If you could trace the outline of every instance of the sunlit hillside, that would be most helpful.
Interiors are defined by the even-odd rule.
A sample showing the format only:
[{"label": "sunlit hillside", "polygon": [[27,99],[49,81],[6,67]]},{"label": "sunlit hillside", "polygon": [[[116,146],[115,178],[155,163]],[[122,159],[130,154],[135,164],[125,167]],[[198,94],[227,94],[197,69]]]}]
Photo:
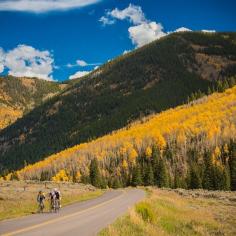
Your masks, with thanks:
[{"label": "sunlit hillside", "polygon": [[[98,68],[83,78],[76,79],[68,85],[66,89],[58,95],[27,113],[24,117],[0,132],[0,175],[5,175],[7,172],[23,168],[25,163],[32,164],[42,160],[46,157],[70,147],[101,137],[124,127],[138,119],[167,110],[216,91],[221,92],[235,84],[236,66],[236,33],[217,33],[213,34],[198,32],[180,32],[169,35],[114,59]],[[27,96],[26,106],[31,106],[31,100]],[[22,92],[12,97],[18,100],[18,95],[24,95]],[[59,84],[53,83],[54,89]],[[41,87],[52,89],[46,85]],[[36,94],[32,96],[37,98]]]},{"label": "sunlit hillside", "polygon": [[[14,176],[21,179],[28,179],[79,180],[85,181],[89,175],[89,165],[91,160],[96,158],[100,167],[101,179],[109,185],[115,184],[117,185],[156,184],[160,186],[203,187],[211,189],[226,189],[233,188],[235,171],[233,171],[236,155],[235,143],[236,135],[236,86],[227,90],[223,93],[216,93],[210,96],[206,96],[194,102],[163,112],[159,115],[151,116],[143,120],[123,129],[93,141],[72,147],[50,157],[33,165],[28,165],[23,169],[14,173]],[[210,180],[212,174],[216,178]],[[7,178],[12,178],[9,174]]]},{"label": "sunlit hillside", "polygon": [[19,77],[6,76],[4,77],[0,77],[0,130],[15,122],[19,118],[20,118],[34,108],[42,104],[46,100],[54,96],[60,92],[66,85],[35,78]]}]

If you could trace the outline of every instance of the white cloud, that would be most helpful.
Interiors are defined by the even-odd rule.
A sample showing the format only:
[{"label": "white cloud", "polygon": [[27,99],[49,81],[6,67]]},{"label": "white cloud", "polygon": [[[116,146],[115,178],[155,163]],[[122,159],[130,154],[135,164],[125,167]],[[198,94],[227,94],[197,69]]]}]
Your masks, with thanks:
[{"label": "white cloud", "polygon": [[96,70],[100,67],[98,66],[96,66],[95,65],[94,70]]},{"label": "white cloud", "polygon": [[132,26],[128,28],[129,36],[132,41],[132,43],[137,46],[135,47],[140,47],[150,42],[166,35],[167,34],[163,32],[163,28],[161,24],[154,21],[149,21],[145,16],[140,6],[138,6],[130,4],[126,9],[120,10],[117,8],[111,11],[106,12],[106,16],[101,17],[99,21],[103,23],[103,25],[109,24],[110,22],[115,23],[115,20],[129,20],[129,22],[134,26]]},{"label": "white cloud", "polygon": [[[158,22],[148,20],[143,12],[141,7],[131,4],[126,8],[120,11],[118,8],[106,12],[105,16],[102,16],[99,21],[105,26],[105,25],[109,25],[113,24],[118,20],[129,20],[129,22],[133,25],[128,28],[129,36],[132,42],[136,47],[140,47],[164,36],[174,32],[183,32],[192,31],[192,30],[185,27],[181,27],[172,32],[165,32],[163,27],[161,23],[156,23]],[[213,30],[201,30],[204,32],[211,33],[216,32]]]},{"label": "white cloud", "polygon": [[107,15],[117,19],[122,20],[128,19],[129,21],[135,25],[137,25],[143,23],[147,21],[143,12],[140,6],[137,6],[130,4],[128,7],[122,10],[120,10],[117,8],[107,13]]},{"label": "white cloud", "polygon": [[54,60],[50,52],[46,50],[47,51],[41,51],[34,48],[30,46],[24,45],[18,45],[17,47],[7,52],[3,53],[3,50],[1,50],[2,57],[0,54],[0,57],[4,59],[2,59],[2,64],[0,61],[0,64],[7,68],[9,70],[7,74],[18,77],[35,77],[47,80],[53,80],[51,75],[53,71],[53,66]]},{"label": "white cloud", "polygon": [[75,66],[77,66],[70,63],[69,62],[66,66],[66,67],[71,68]]},{"label": "white cloud", "polygon": [[115,24],[115,20],[113,19],[108,18],[108,17],[103,16],[99,19],[99,23],[100,21],[103,25],[103,26]]},{"label": "white cloud", "polygon": [[216,30],[201,30],[202,32],[207,33],[216,33]]},{"label": "white cloud", "polygon": [[84,76],[90,73],[90,71],[79,71],[69,77],[70,80],[79,78]]},{"label": "white cloud", "polygon": [[0,48],[0,72],[1,74],[4,70],[4,66],[5,54],[2,48]]},{"label": "white cloud", "polygon": [[185,27],[181,27],[177,29],[173,32],[189,32],[193,30],[190,29]]},{"label": "white cloud", "polygon": [[76,61],[77,65],[78,65],[82,67],[88,66],[88,63],[83,60],[78,60]]},{"label": "white cloud", "polygon": [[129,30],[129,36],[132,41],[132,43],[138,47],[140,47],[144,45],[162,37],[166,35],[167,34],[162,31],[163,29],[162,25],[159,23],[153,22],[149,22],[151,23],[145,23],[135,26],[129,27],[128,32]]},{"label": "white cloud", "polygon": [[69,68],[78,67],[79,66],[80,67],[93,66],[97,66],[102,64],[100,63],[87,63],[86,61],[79,59],[77,59],[75,64],[73,64],[69,63],[65,66]]},{"label": "white cloud", "polygon": [[0,2],[0,11],[18,11],[25,12],[42,13],[52,11],[61,11],[84,7],[98,2],[102,0],[6,0]]}]

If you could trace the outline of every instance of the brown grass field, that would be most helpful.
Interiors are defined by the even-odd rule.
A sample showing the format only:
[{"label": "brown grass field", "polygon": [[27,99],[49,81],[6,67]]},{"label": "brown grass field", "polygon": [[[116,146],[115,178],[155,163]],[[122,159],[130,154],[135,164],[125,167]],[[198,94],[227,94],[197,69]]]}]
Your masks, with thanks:
[{"label": "brown grass field", "polygon": [[179,189],[175,190],[148,188],[149,195],[148,198],[137,204],[134,208],[130,209],[127,215],[118,219],[116,222],[100,232],[99,236],[142,236],[183,235],[189,236],[194,235],[204,236],[211,235],[236,235],[236,193],[232,192],[208,191],[198,190],[192,191]]},{"label": "brown grass field", "polygon": [[[38,205],[36,200],[39,190],[41,190],[45,193],[47,198],[51,189],[57,188],[61,191],[62,195],[62,207],[69,204],[80,201],[91,199],[99,196],[104,192],[101,190],[99,190],[89,185],[86,185],[74,183],[64,183],[42,182],[37,182],[31,181],[27,182],[15,181],[0,181],[0,220],[12,218],[26,215],[36,213],[38,209]],[[45,202],[46,204],[45,211],[49,211],[49,202],[47,199]]]}]

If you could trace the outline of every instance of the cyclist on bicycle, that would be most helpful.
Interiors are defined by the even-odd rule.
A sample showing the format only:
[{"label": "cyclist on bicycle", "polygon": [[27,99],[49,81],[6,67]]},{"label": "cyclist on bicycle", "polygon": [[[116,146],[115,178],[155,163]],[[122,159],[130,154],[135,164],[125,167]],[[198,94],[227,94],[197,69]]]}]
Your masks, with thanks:
[{"label": "cyclist on bicycle", "polygon": [[61,206],[60,204],[61,196],[60,190],[59,192],[56,188],[50,192],[49,195],[51,203],[51,211],[56,211],[54,212],[58,211]]},{"label": "cyclist on bicycle", "polygon": [[45,195],[44,194],[42,191],[39,191],[37,198],[37,201],[39,205],[39,212],[43,212],[44,206]]},{"label": "cyclist on bicycle", "polygon": [[61,207],[61,195],[60,191],[55,188],[54,191],[54,193],[56,201],[58,201],[58,205],[60,209]]},{"label": "cyclist on bicycle", "polygon": [[55,195],[53,190],[49,193],[50,203],[51,211],[53,211],[55,204]]}]

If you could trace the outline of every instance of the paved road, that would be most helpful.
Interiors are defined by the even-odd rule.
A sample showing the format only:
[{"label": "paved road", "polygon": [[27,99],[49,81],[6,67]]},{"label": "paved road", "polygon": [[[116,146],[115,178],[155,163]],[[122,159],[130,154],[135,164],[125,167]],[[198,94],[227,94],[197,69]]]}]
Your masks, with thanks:
[{"label": "paved road", "polygon": [[136,189],[131,189],[127,190],[123,190],[109,191],[100,197],[87,201],[67,206],[61,209],[60,213],[47,213],[31,215],[17,219],[2,221],[0,223],[0,235],[8,236],[13,235],[36,236],[88,236],[95,235],[102,229],[113,222],[118,217],[124,214],[128,208],[134,205],[138,201],[144,198],[145,194],[144,191]]}]

